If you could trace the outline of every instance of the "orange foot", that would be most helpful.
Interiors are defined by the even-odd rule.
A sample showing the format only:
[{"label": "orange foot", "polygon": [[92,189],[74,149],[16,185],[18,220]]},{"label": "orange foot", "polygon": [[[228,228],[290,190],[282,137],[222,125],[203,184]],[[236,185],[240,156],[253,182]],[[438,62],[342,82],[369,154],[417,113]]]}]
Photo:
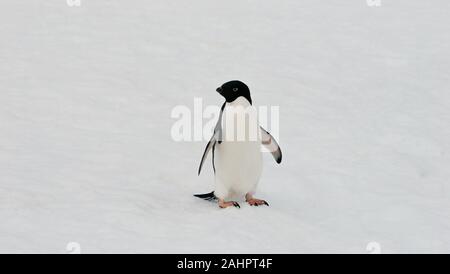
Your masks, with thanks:
[{"label": "orange foot", "polygon": [[226,202],[223,200],[219,199],[219,202],[218,203],[220,208],[225,208],[233,206],[239,208],[240,208],[240,205],[236,202],[232,201],[228,202]]},{"label": "orange foot", "polygon": [[264,200],[253,198],[251,195],[247,194],[246,197],[246,202],[251,206],[255,206],[264,205],[269,206],[269,204]]}]

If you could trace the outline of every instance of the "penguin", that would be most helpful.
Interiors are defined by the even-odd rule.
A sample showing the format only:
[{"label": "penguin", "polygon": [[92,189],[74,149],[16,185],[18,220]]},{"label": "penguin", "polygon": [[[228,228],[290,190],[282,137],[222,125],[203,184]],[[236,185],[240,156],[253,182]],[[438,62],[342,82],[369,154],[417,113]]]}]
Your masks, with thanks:
[{"label": "penguin", "polygon": [[[204,194],[197,194],[193,196],[210,201],[217,201],[220,208],[234,207],[240,208],[239,203],[231,199],[245,197],[245,201],[251,206],[270,205],[264,200],[255,198],[254,195],[262,173],[263,163],[261,146],[265,146],[271,153],[276,162],[280,164],[282,160],[282,153],[280,147],[272,135],[258,124],[256,110],[253,105],[250,90],[246,84],[236,79],[225,83],[215,90],[226,99],[220,110],[219,118],[213,134],[204,151],[197,174],[200,175],[203,165],[209,153],[212,152],[212,164],[215,176],[215,186],[212,192]],[[244,117],[246,119],[238,119]]]}]

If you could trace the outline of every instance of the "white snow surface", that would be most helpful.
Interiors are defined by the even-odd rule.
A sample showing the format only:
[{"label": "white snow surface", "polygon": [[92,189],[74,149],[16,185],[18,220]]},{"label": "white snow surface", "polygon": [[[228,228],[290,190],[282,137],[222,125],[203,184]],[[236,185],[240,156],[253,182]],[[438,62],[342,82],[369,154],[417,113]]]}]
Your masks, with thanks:
[{"label": "white snow surface", "polygon": [[[195,0],[191,1],[171,0],[81,0],[81,6],[69,7],[65,0],[1,0],[0,5],[0,253],[67,253],[66,247],[69,242],[80,243],[82,253],[367,253],[367,245],[375,241],[383,253],[450,253],[450,2],[446,0],[381,0],[381,7],[370,7],[365,0],[330,1],[304,0]],[[169,134],[174,121],[170,113],[176,105],[193,106],[195,96],[203,99],[204,104],[220,106],[224,101],[215,91],[216,87],[231,79],[240,79],[250,86],[255,106],[280,106],[280,144],[284,154],[283,163],[277,166],[270,154],[264,155],[264,170],[257,196],[270,202],[270,207],[251,207],[241,201],[241,209],[229,208],[221,211],[216,204],[194,198],[191,194],[210,192],[214,185],[210,160],[199,178],[196,171],[206,142],[175,142]]]}]

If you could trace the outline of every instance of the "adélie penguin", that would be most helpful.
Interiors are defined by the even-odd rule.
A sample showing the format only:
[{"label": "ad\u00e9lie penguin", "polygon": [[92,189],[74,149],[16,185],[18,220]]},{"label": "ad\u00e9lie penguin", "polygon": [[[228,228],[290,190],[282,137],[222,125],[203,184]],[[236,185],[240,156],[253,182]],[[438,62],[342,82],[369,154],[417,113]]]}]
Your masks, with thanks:
[{"label": "ad\u00e9lie penguin", "polygon": [[201,160],[198,172],[199,176],[209,152],[212,152],[212,163],[215,175],[215,186],[214,191],[204,194],[193,195],[206,200],[218,200],[219,207],[224,208],[232,206],[240,208],[239,204],[230,198],[245,197],[246,202],[252,206],[265,205],[269,205],[266,201],[254,198],[254,194],[256,190],[262,171],[262,152],[261,145],[265,146],[272,154],[275,160],[279,164],[282,160],[282,155],[281,150],[277,142],[266,130],[259,126],[257,116],[257,110],[253,107],[250,91],[247,85],[240,81],[234,80],[224,84],[215,90],[225,98],[225,102],[221,108],[220,115],[212,136],[206,147]]}]

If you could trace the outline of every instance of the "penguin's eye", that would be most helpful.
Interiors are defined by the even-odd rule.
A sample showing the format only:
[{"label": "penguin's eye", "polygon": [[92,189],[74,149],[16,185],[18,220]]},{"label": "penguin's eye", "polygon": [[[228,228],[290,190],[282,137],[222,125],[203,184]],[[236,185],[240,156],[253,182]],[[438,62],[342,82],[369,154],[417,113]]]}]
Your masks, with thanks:
[{"label": "penguin's eye", "polygon": [[234,92],[238,91],[238,88],[233,88],[233,90]]}]

